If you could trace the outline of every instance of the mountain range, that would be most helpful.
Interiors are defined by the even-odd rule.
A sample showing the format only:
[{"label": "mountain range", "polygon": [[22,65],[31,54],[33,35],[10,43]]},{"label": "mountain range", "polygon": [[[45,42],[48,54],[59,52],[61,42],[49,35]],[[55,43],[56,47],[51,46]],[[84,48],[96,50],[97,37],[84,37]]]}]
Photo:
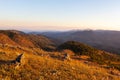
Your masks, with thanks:
[{"label": "mountain range", "polygon": [[[45,33],[33,32],[27,33],[15,30],[0,30],[0,79],[7,80],[120,80],[120,55],[118,54],[112,53],[112,49],[106,47],[108,46],[115,43],[107,44],[109,43],[114,40],[110,37],[110,33],[112,37],[114,35],[113,34],[118,36],[116,30],[112,32],[106,31],[78,31],[58,32],[43,32]],[[99,43],[102,46],[107,48],[107,50],[104,49],[106,48],[102,48],[99,46],[93,46]],[[115,40],[120,38],[115,36],[114,36]],[[102,41],[104,42],[104,46],[103,46],[103,45]],[[109,42],[107,43],[107,41],[111,41]],[[105,43],[104,41],[105,38]]]},{"label": "mountain range", "polygon": [[120,45],[119,47],[120,43],[120,31],[116,31],[102,30],[75,30],[71,31],[57,32],[45,32],[41,33],[37,32],[35,33],[38,34],[44,35],[50,38],[51,39],[55,40],[57,45],[58,45],[64,42],[72,40],[75,41],[81,42],[89,45],[99,49],[114,53],[116,53],[120,54]]}]

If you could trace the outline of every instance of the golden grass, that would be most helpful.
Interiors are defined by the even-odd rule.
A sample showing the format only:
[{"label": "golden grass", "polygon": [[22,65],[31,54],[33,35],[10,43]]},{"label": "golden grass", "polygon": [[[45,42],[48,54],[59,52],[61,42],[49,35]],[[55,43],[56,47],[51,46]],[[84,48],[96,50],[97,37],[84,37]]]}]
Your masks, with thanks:
[{"label": "golden grass", "polygon": [[[42,50],[38,50],[38,55],[32,54],[32,50],[30,54],[29,55],[28,51],[24,52],[24,57],[25,64],[18,66],[18,68],[16,68],[17,64],[9,64],[11,65],[4,64],[0,64],[0,79],[9,80],[120,80],[120,76],[119,76],[116,74],[111,74],[109,70],[109,69],[102,68],[96,65],[97,66],[91,65],[89,65],[77,60],[71,59],[73,60],[69,60],[71,61],[65,60],[63,61],[56,58],[50,57],[52,56],[46,56],[48,55],[60,56],[61,53],[61,55],[64,53],[56,52],[46,52]],[[8,49],[0,49],[3,52],[5,52],[5,54],[0,53],[0,60],[12,60],[16,58],[19,52],[20,53],[24,51],[19,49],[13,50],[12,51],[9,47]],[[114,72],[118,73],[120,72],[116,70]],[[41,54],[44,54],[45,56],[41,56]],[[35,50],[37,50],[36,48]]]}]

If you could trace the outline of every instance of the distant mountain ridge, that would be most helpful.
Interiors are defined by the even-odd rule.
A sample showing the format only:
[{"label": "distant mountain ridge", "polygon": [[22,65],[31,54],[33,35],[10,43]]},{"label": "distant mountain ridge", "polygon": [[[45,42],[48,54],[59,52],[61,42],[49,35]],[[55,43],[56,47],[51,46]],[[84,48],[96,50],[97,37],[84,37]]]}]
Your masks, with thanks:
[{"label": "distant mountain ridge", "polygon": [[119,47],[120,43],[120,31],[116,31],[102,30],[82,30],[84,31],[80,30],[77,30],[75,31],[58,32],[48,32],[38,33],[36,34],[41,34],[46,36],[54,40],[54,39],[59,41],[61,41],[57,43],[61,43],[60,44],[62,43],[70,40],[81,42],[89,45],[99,49],[114,53],[116,53],[120,54],[119,49],[120,51],[120,45]]}]

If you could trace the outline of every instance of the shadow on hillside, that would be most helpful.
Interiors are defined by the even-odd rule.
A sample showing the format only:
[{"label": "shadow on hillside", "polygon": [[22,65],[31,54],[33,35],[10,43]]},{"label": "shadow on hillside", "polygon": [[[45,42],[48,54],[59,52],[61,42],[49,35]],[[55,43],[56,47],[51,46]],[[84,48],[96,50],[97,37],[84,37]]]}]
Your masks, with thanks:
[{"label": "shadow on hillside", "polygon": [[24,54],[20,54],[15,60],[5,60],[7,61],[3,60],[0,60],[0,64],[10,64],[14,63],[14,64],[18,62],[19,64],[21,60],[21,59],[23,55]]},{"label": "shadow on hillside", "polygon": [[64,58],[63,57],[52,55],[50,55],[50,57],[55,59],[62,60],[63,62]]},{"label": "shadow on hillside", "polygon": [[0,60],[0,65],[3,64],[10,64],[14,62],[13,60],[9,60],[5,61],[6,60]]}]

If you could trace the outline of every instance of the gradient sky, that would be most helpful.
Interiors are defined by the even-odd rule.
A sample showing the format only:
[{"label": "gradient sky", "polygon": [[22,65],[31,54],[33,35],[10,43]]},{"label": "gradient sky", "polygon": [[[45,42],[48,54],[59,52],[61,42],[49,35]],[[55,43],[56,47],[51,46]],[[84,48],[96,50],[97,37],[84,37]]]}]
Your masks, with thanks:
[{"label": "gradient sky", "polygon": [[0,29],[9,29],[28,30],[61,30],[80,29],[101,29],[116,30],[120,30],[120,0],[0,0]]}]

